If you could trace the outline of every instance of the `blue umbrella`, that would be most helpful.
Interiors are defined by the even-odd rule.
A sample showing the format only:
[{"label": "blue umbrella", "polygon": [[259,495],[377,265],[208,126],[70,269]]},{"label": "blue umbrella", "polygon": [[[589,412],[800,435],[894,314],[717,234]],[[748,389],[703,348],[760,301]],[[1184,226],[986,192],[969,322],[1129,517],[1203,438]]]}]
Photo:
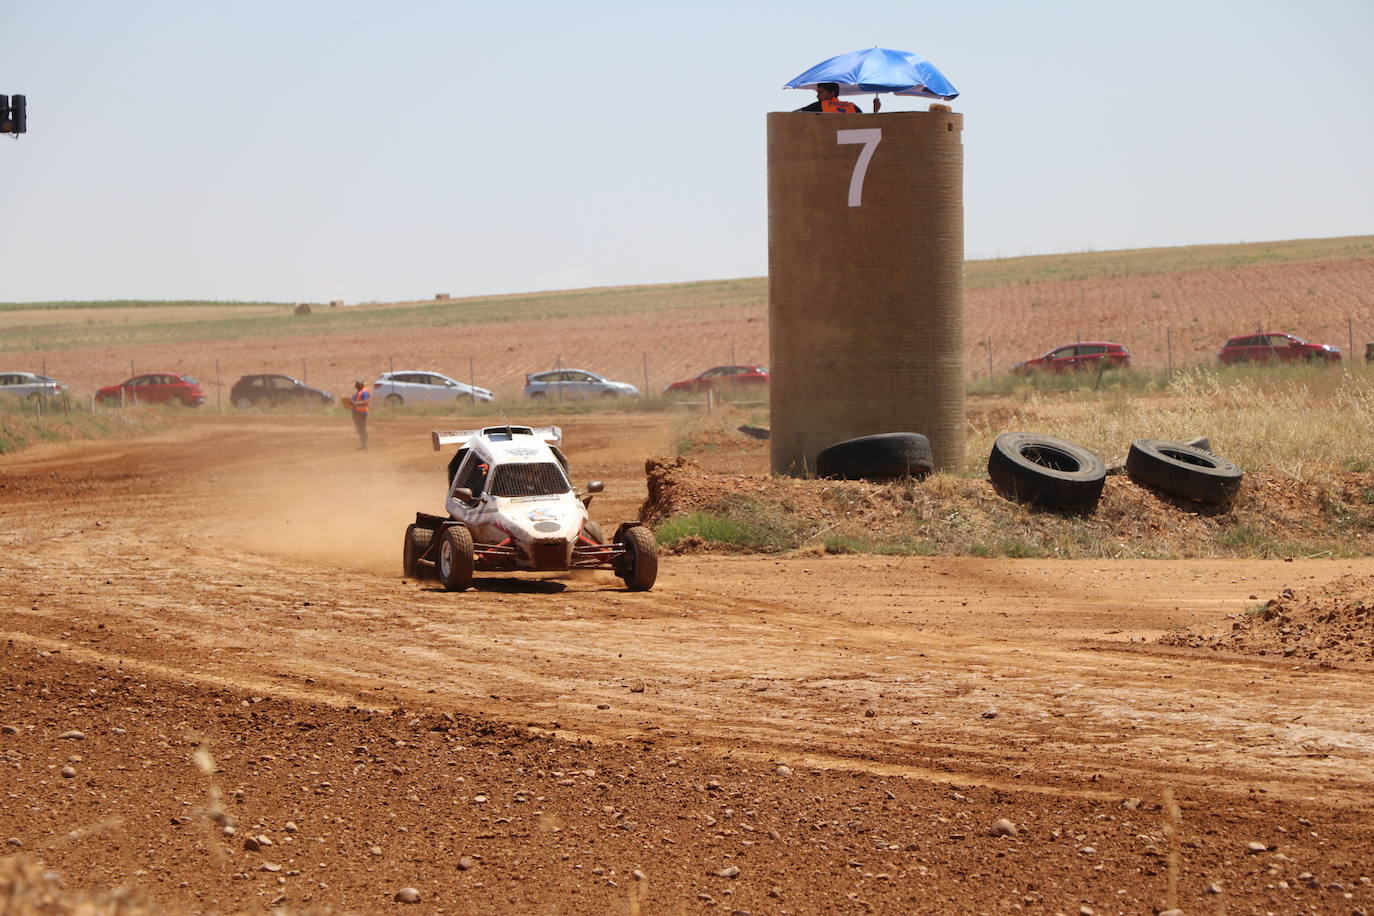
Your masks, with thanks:
[{"label": "blue umbrella", "polygon": [[838,84],[840,95],[881,93],[951,100],[958,96],[958,92],[931,63],[913,53],[876,47],[836,56],[815,66],[788,82],[784,88],[814,89],[818,83],[831,82]]}]

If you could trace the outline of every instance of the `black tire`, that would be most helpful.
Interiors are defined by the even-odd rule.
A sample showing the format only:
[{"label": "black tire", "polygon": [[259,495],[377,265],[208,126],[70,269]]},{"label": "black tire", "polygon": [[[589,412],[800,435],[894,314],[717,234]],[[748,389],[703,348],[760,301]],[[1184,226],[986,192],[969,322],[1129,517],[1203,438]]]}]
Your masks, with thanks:
[{"label": "black tire", "polygon": [[390,393],[384,399],[384,403],[389,406],[394,407],[402,406],[404,402],[402,397],[394,393]]},{"label": "black tire", "polygon": [[1239,488],[1244,472],[1232,462],[1203,449],[1177,442],[1157,439],[1140,439],[1133,442],[1126,460],[1126,470],[1133,480],[1176,496],[1207,504],[1222,506],[1229,505]]},{"label": "black tire", "polygon": [[598,544],[604,544],[605,542],[603,531],[599,523],[589,520],[584,527],[584,533]]},{"label": "black tire", "polygon": [[651,532],[644,526],[636,526],[624,530],[620,537],[620,542],[625,551],[622,567],[618,570],[617,574],[631,591],[648,591],[656,581],[658,562],[657,544]]},{"label": "black tire", "polygon": [[905,477],[925,478],[934,468],[931,446],[926,436],[914,433],[887,433],[850,439],[825,448],[817,455],[816,466],[817,476],[824,478],[857,479],[887,479]]},{"label": "black tire", "polygon": [[243,409],[251,408],[253,406],[253,402],[246,397],[237,397],[234,403],[236,408]]},{"label": "black tire", "polygon": [[546,392],[537,390],[529,393],[528,397],[532,400],[542,400],[546,398]]},{"label": "black tire", "polygon": [[419,561],[430,545],[434,534],[432,530],[418,527],[412,523],[406,530],[403,551],[403,570],[405,577],[417,580],[430,579],[430,571],[433,567],[426,566]]},{"label": "black tire", "polygon": [[618,392],[612,390],[609,390],[601,392],[600,397],[604,400],[615,400],[618,396]]},{"label": "black tire", "polygon": [[470,587],[473,573],[474,548],[471,534],[464,525],[454,525],[443,530],[436,564],[439,580],[448,591],[462,591]]},{"label": "black tire", "polygon": [[998,436],[988,459],[988,474],[999,493],[1011,499],[1069,512],[1088,513],[1094,509],[1102,493],[1107,469],[1101,458],[1087,449],[1061,439],[1033,434],[1012,432]]}]

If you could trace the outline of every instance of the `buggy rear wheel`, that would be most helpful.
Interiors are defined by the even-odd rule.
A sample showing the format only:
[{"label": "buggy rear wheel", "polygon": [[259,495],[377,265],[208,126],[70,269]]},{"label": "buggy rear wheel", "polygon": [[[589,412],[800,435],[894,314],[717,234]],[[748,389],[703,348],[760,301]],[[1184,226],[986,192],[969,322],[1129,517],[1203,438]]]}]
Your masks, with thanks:
[{"label": "buggy rear wheel", "polygon": [[403,574],[408,578],[419,580],[430,578],[430,569],[419,560],[429,548],[434,532],[428,529],[420,528],[413,524],[407,527],[403,548]]},{"label": "buggy rear wheel", "polygon": [[618,576],[624,580],[628,589],[632,591],[648,591],[656,581],[658,561],[657,545],[652,533],[646,527],[637,526],[625,530],[620,537],[620,542],[625,552],[623,560],[624,564],[617,572]]}]

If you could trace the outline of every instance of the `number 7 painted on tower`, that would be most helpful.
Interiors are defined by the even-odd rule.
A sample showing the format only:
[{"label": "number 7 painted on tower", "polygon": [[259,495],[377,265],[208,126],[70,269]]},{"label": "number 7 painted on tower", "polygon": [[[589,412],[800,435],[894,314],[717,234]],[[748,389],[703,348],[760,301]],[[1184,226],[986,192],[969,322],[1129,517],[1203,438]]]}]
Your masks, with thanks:
[{"label": "number 7 painted on tower", "polygon": [[866,129],[846,129],[837,131],[837,145],[852,144],[864,144],[851,177],[848,196],[848,207],[861,207],[862,189],[866,172],[875,150],[881,139],[881,128],[868,128]]}]

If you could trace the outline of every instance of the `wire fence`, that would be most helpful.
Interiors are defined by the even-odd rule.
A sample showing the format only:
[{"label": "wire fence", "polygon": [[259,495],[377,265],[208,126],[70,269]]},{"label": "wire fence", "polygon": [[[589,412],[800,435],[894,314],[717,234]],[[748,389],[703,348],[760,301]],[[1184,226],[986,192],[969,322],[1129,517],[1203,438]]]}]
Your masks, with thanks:
[{"label": "wire fence", "polygon": [[[549,370],[578,369],[635,386],[641,396],[658,397],[671,382],[689,379],[716,365],[767,365],[766,341],[761,334],[756,340],[705,346],[699,340],[688,346],[675,344],[634,351],[609,343],[597,346],[576,346],[539,353],[474,348],[467,356],[440,356],[428,351],[358,355],[344,362],[328,353],[323,341],[312,341],[310,354],[262,358],[226,356],[175,366],[199,382],[205,394],[205,406],[222,412],[234,407],[230,392],[242,376],[278,373],[344,398],[351,394],[355,377],[372,386],[382,373],[421,372],[444,375],[466,386],[492,390],[499,402],[522,401],[528,375]],[[1011,374],[1015,363],[1044,354],[1057,346],[1077,342],[1108,341],[1122,343],[1131,354],[1131,368],[1146,372],[1167,372],[1204,366],[1219,366],[1218,352],[1225,341],[1191,327],[1164,326],[1127,334],[1100,326],[1037,342],[1034,347],[989,334],[967,346],[965,369],[969,382],[992,379]],[[73,403],[95,408],[98,390],[150,372],[165,372],[174,359],[154,356],[145,363],[133,358],[120,366],[119,378],[82,383],[91,373],[90,367],[67,364],[61,353],[44,357],[31,370],[66,381],[70,387],[61,397],[22,399],[23,409],[36,415],[71,410]],[[1305,337],[1309,342],[1339,346],[1344,364],[1364,363],[1374,356],[1374,324],[1351,316],[1341,323],[1315,327]],[[110,394],[105,402],[113,406],[142,404],[137,389],[121,388]],[[1283,329],[1260,325],[1259,330],[1274,331]]]}]

